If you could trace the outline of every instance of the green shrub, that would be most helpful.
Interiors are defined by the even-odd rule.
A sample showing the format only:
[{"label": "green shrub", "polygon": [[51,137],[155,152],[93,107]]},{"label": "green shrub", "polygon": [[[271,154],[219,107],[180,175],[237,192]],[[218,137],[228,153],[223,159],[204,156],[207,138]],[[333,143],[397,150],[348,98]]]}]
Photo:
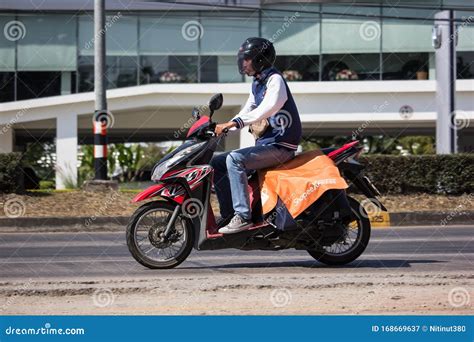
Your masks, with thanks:
[{"label": "green shrub", "polygon": [[22,157],[20,153],[6,153],[4,154],[0,154],[0,193],[23,192],[24,190],[24,178],[22,170]]},{"label": "green shrub", "polygon": [[55,189],[55,182],[53,181],[40,181],[39,184],[40,189],[43,190],[51,189]]},{"label": "green shrub", "polygon": [[442,194],[459,195],[465,193],[472,193],[474,190],[474,154],[458,154],[454,155],[429,155],[407,156],[379,155],[365,155],[360,158],[360,162],[366,166],[365,172],[382,194],[397,194],[420,193]]}]

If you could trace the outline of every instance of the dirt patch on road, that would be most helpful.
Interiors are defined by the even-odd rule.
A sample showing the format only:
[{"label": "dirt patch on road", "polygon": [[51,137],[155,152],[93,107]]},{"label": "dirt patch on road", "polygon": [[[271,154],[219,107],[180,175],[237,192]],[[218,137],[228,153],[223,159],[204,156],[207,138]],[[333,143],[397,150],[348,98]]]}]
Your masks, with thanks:
[{"label": "dirt patch on road", "polygon": [[274,315],[315,314],[457,314],[468,315],[474,313],[471,301],[474,275],[422,273],[406,275],[380,274],[334,274],[314,275],[297,273],[282,276],[268,275],[264,277],[254,276],[217,274],[211,277],[171,277],[148,279],[40,282],[41,281],[14,283],[8,282],[0,283],[0,313],[5,314],[61,314],[115,314],[126,315],[133,314],[210,315],[233,314],[239,315],[270,314]]},{"label": "dirt patch on road", "polygon": [[[78,191],[69,191],[65,192],[34,192],[23,195],[10,195],[0,194],[0,207],[4,209],[0,211],[0,217],[8,215],[8,209],[7,200],[15,200],[9,202],[12,210],[20,210],[23,217],[75,217],[80,216],[84,217],[91,216],[130,216],[140,204],[130,202],[137,193],[131,192],[119,192],[97,193]],[[474,210],[474,198],[468,195],[456,196],[448,196],[420,194],[418,195],[396,196],[384,196],[380,197],[381,202],[388,208],[389,212],[426,211],[465,211]],[[215,212],[218,212],[218,203],[214,194],[211,202]],[[356,198],[363,199],[364,197],[355,195]]]}]

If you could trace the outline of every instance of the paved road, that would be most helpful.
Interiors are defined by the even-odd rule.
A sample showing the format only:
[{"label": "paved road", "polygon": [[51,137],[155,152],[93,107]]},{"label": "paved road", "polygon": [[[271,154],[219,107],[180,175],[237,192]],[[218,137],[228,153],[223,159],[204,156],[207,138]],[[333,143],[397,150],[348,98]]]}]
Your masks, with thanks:
[{"label": "paved road", "polygon": [[463,273],[472,270],[474,261],[473,225],[469,226],[438,227],[382,228],[373,230],[371,242],[365,253],[356,261],[344,267],[328,267],[314,261],[306,252],[291,250],[277,252],[257,251],[246,252],[235,250],[192,252],[188,260],[174,270],[149,270],[136,263],[130,255],[125,244],[123,233],[0,233],[0,277],[3,281],[27,279],[55,279],[116,277],[121,278],[175,276],[201,276],[213,273],[246,274],[268,274],[301,272],[336,273],[392,272],[397,274],[409,272],[433,272],[446,271]]}]

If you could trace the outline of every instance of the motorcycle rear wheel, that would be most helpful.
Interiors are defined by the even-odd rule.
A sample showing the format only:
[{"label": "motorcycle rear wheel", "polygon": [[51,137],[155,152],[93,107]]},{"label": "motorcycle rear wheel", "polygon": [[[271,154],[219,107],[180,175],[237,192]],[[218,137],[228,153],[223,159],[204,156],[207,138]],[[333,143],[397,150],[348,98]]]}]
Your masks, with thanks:
[{"label": "motorcycle rear wheel", "polygon": [[176,267],[184,261],[189,255],[192,249],[194,242],[194,233],[190,220],[181,214],[177,217],[170,239],[162,239],[162,234],[165,230],[168,223],[176,206],[166,201],[154,201],[143,205],[135,211],[128,224],[126,230],[126,238],[128,249],[137,262],[151,269],[167,269]]},{"label": "motorcycle rear wheel", "polygon": [[342,244],[343,242],[337,242],[321,250],[306,250],[310,255],[318,261],[328,265],[345,265],[357,259],[365,250],[370,240],[371,228],[370,221],[364,207],[356,200],[348,196],[348,200],[353,214],[356,219],[350,223],[348,228],[348,235],[354,229],[354,225],[357,225],[357,235],[354,241],[348,249],[338,253],[338,244]]}]

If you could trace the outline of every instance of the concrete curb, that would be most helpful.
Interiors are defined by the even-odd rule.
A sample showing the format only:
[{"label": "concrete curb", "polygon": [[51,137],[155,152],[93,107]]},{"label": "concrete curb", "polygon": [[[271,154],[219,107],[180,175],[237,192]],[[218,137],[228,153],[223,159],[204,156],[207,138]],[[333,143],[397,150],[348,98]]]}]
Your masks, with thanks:
[{"label": "concrete curb", "polygon": [[0,232],[17,231],[15,232],[30,231],[38,231],[42,232],[53,231],[70,231],[74,232],[81,231],[109,231],[124,230],[124,229],[128,222],[129,218],[128,216],[122,216],[118,217],[32,217],[10,218],[0,218]]},{"label": "concrete curb", "polygon": [[461,211],[451,210],[453,211],[441,212],[410,212],[390,213],[391,226],[409,226],[428,225],[437,226],[460,225],[465,225],[474,224],[474,211]]},{"label": "concrete curb", "polygon": [[[51,231],[111,231],[124,230],[129,220],[129,216],[119,216],[117,217],[32,217],[10,218],[0,218],[0,232],[7,232],[38,231],[42,232]],[[390,226],[436,226],[465,225],[474,224],[474,211],[467,211],[461,212],[452,211],[448,212],[410,212],[390,213]]]}]

